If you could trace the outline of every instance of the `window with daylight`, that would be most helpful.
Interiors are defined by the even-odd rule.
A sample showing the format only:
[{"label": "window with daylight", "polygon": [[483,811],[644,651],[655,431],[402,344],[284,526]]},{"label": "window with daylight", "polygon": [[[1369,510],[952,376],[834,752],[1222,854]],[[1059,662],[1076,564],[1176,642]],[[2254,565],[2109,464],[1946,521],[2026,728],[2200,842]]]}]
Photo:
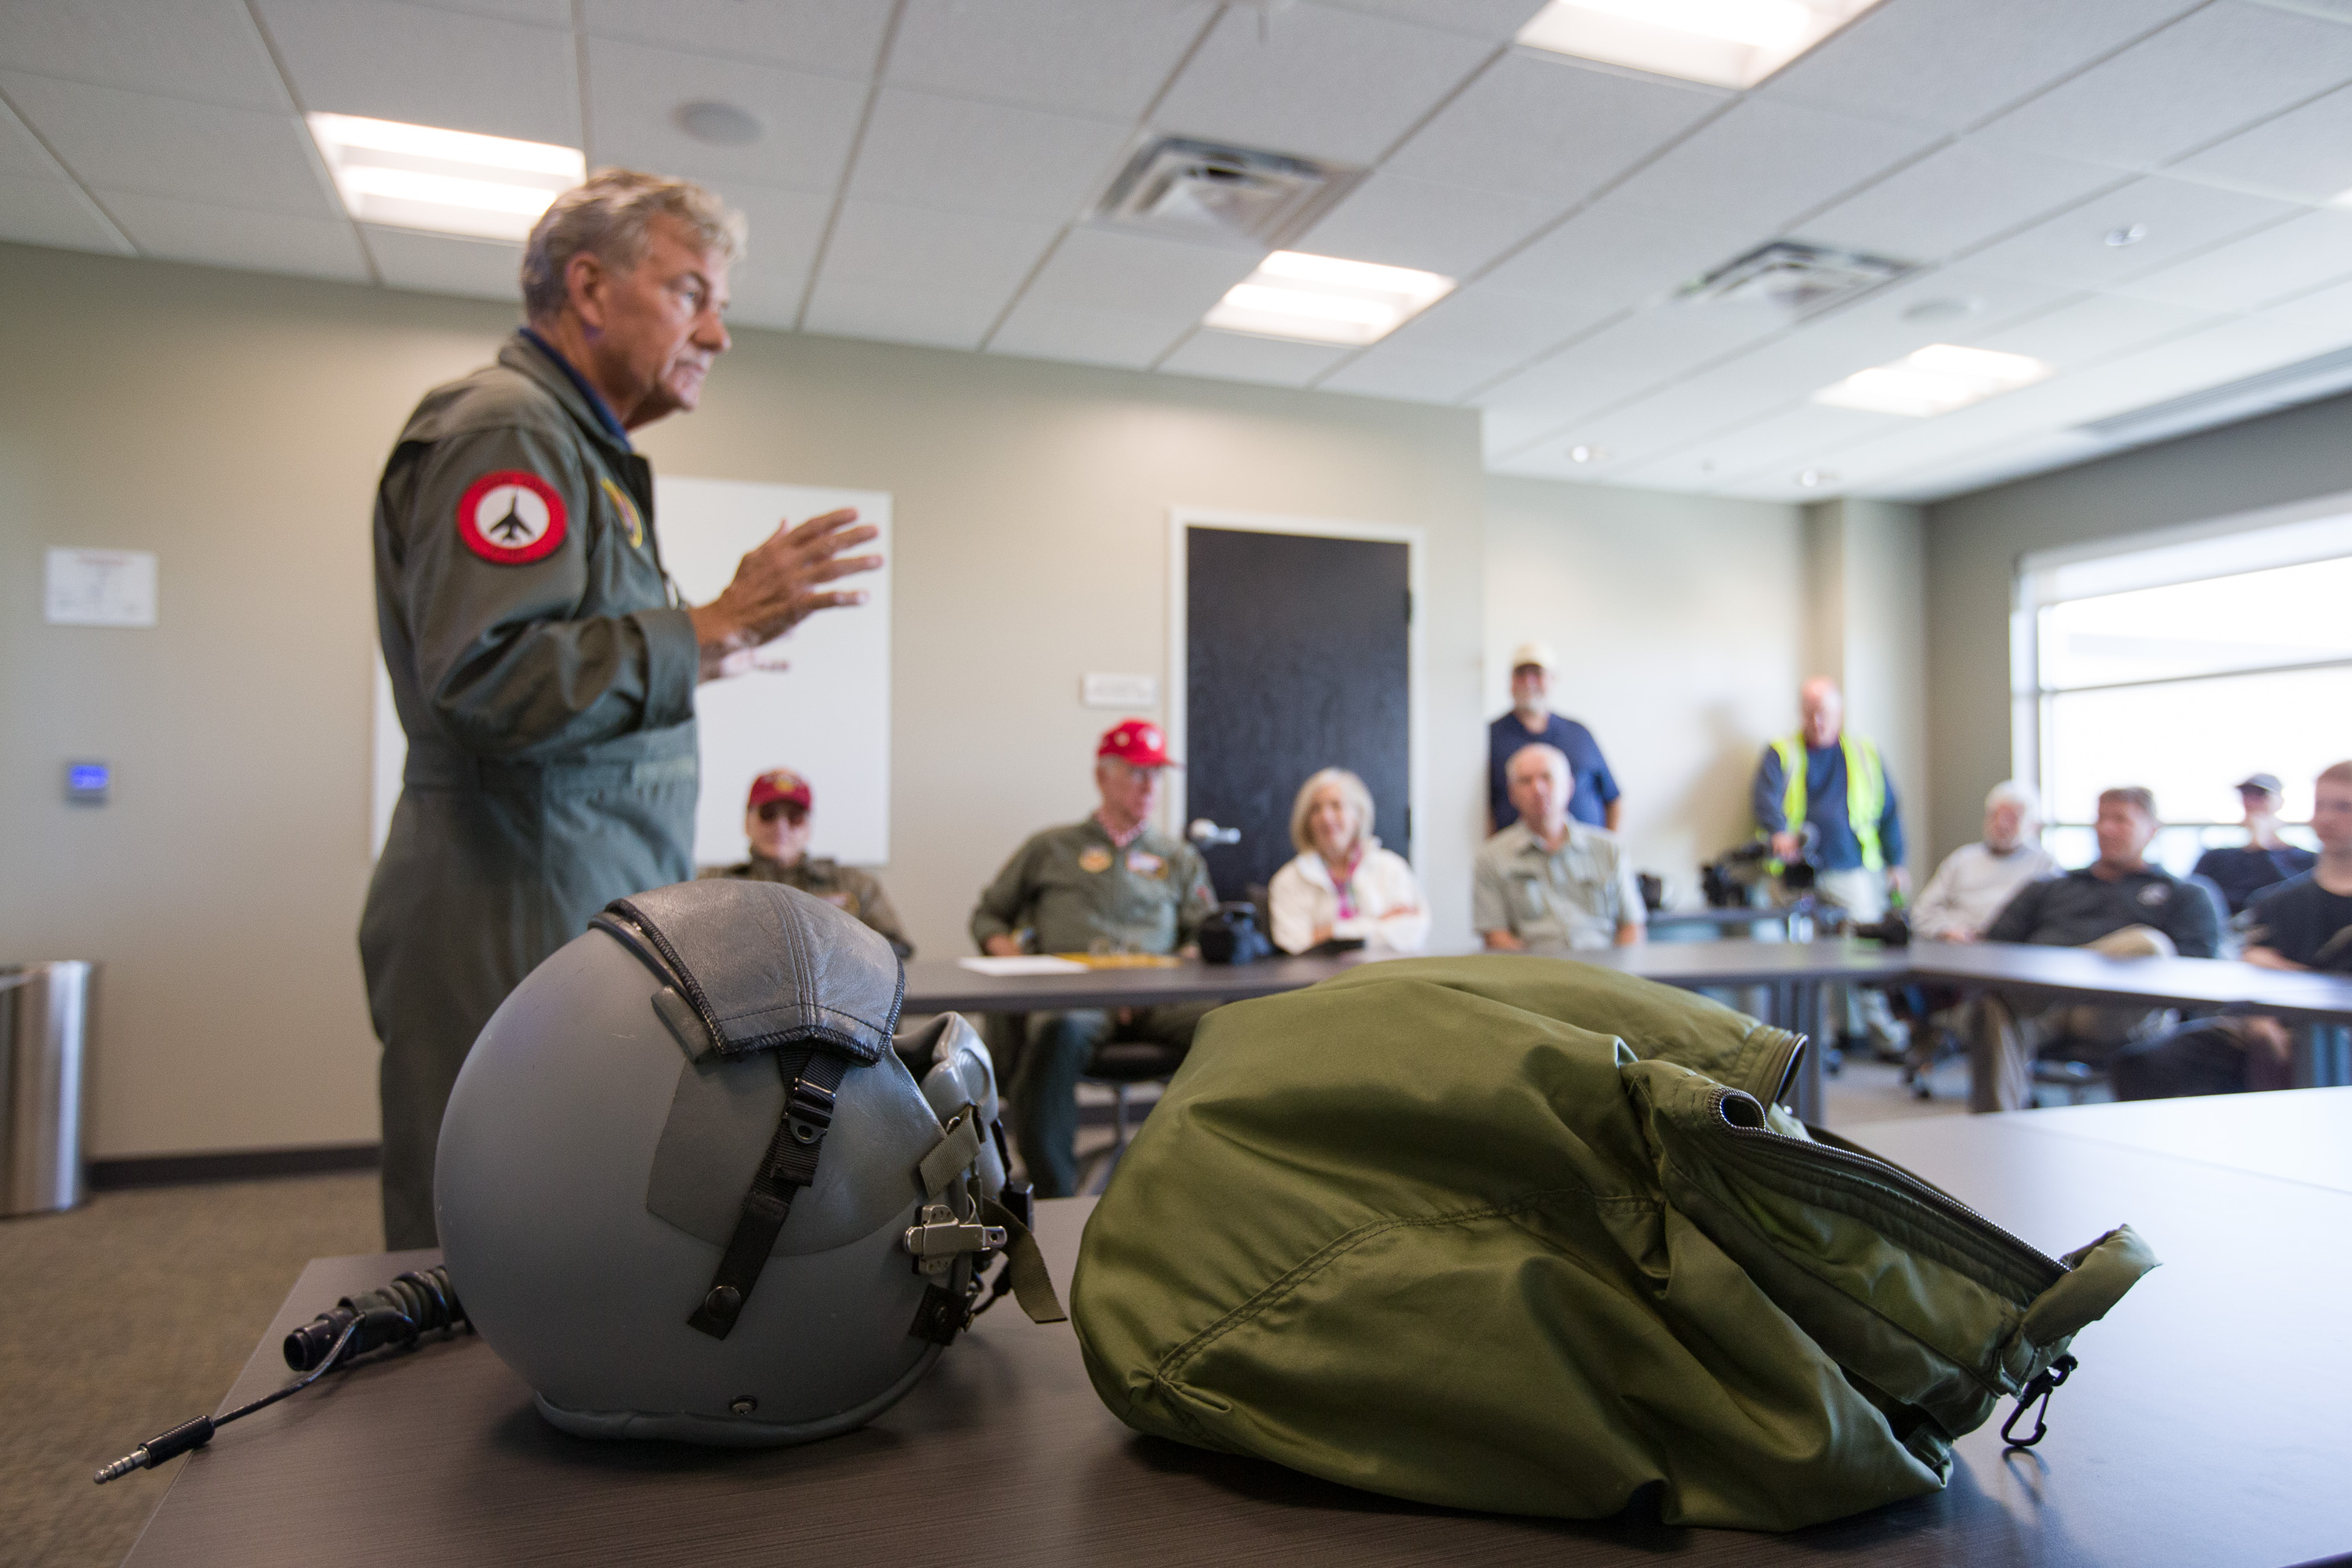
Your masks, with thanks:
[{"label": "window with daylight", "polygon": [[2284,521],[2260,518],[2144,539],[2129,546],[2045,552],[2021,562],[2012,653],[2013,746],[2018,773],[2039,782],[2050,824],[2044,841],[2063,865],[2084,865],[2097,853],[2090,829],[2101,789],[2134,784],[2153,789],[2168,826],[2151,857],[2184,874],[2205,847],[2242,842],[2236,783],[2257,772],[2275,774],[2285,785],[2285,837],[2315,847],[2306,827],[2315,773],[2352,755],[2352,496]]}]

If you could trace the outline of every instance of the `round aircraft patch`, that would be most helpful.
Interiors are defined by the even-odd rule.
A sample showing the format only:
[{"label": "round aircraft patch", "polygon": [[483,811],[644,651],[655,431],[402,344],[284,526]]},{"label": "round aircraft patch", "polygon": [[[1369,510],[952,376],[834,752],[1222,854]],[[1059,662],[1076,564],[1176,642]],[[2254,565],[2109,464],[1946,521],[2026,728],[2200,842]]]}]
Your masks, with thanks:
[{"label": "round aircraft patch", "polygon": [[565,539],[568,518],[562,494],[538,475],[518,470],[499,470],[481,475],[466,489],[458,504],[457,521],[460,539],[473,553],[494,563],[519,564],[539,562],[556,552]]}]

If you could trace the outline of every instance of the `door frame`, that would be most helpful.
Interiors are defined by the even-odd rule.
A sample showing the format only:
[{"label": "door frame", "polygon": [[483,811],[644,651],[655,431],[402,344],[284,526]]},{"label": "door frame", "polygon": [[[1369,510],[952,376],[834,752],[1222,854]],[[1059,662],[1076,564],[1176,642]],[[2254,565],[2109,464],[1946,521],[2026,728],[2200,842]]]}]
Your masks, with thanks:
[{"label": "door frame", "polygon": [[[1408,588],[1412,599],[1408,629],[1408,809],[1416,818],[1410,861],[1417,876],[1422,873],[1428,823],[1418,808],[1426,796],[1424,628],[1428,616],[1424,584],[1427,531],[1419,526],[1234,511],[1180,505],[1170,508],[1168,534],[1169,644],[1163,725],[1173,754],[1182,759],[1188,737],[1188,628],[1189,586],[1187,531],[1192,527],[1406,544],[1408,551]],[[1183,769],[1171,769],[1162,791],[1161,828],[1181,841],[1187,820],[1187,784]]]}]

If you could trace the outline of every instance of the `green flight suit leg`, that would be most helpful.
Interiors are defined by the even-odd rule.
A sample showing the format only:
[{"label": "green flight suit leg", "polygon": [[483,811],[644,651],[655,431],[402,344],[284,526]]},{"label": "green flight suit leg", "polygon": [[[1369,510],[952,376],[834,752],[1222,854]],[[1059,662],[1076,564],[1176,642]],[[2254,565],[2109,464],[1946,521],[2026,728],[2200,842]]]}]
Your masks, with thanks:
[{"label": "green flight suit leg", "polygon": [[1037,1197],[1076,1196],[1077,1176],[1075,1144],[1079,1120],[1075,1089],[1096,1047],[1115,1040],[1137,1040],[1188,1049],[1201,1018],[1218,1004],[1192,1003],[1137,1009],[1129,1024],[1119,1026],[1113,1012],[1099,1010],[1029,1014],[1027,1037],[1009,1094],[1009,1110],[1015,1142]]}]

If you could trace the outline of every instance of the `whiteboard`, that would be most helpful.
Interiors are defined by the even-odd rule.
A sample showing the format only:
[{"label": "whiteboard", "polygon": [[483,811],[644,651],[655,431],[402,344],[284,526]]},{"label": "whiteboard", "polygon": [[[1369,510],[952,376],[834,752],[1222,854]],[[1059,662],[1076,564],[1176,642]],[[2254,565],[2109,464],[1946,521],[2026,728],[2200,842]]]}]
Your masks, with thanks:
[{"label": "whiteboard", "polygon": [[[771,535],[780,521],[800,521],[838,508],[854,507],[881,535],[865,549],[885,554],[885,567],[841,584],[866,592],[866,605],[822,612],[761,651],[761,662],[786,665],[703,685],[697,689],[701,784],[693,850],[697,864],[730,863],[748,857],[742,807],[752,777],[771,768],[787,765],[809,779],[815,805],[811,853],[861,866],[881,866],[888,859],[891,495],[882,492],[662,476],[656,479],[656,531],[665,565],[687,604],[705,604],[724,589],[741,556]],[[371,854],[380,854],[398,795],[405,745],[380,653],[376,663]]]}]

